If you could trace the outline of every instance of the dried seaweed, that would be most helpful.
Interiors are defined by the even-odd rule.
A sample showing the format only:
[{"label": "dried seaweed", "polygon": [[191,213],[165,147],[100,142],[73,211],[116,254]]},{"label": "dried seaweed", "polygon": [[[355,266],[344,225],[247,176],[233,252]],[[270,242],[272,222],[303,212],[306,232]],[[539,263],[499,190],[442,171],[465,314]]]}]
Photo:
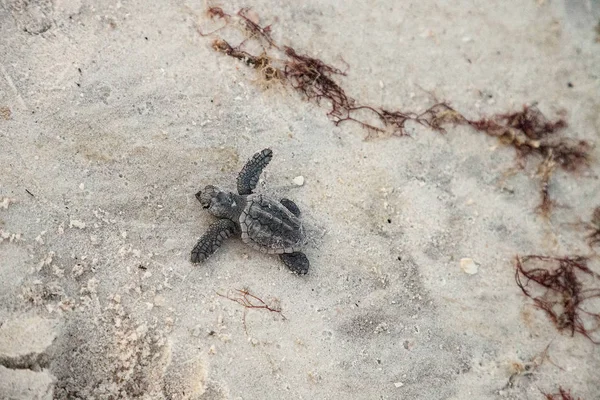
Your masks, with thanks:
[{"label": "dried seaweed", "polygon": [[225,13],[221,7],[209,7],[207,10],[207,15],[213,20],[217,18],[223,19],[228,22],[231,17],[229,14]]},{"label": "dried seaweed", "polygon": [[538,212],[543,216],[548,217],[552,208],[554,205],[554,201],[550,197],[550,179],[556,167],[556,163],[551,154],[539,164],[538,169],[538,175],[541,181],[541,199],[540,203],[537,208]]},{"label": "dried seaweed", "polygon": [[345,75],[345,73],[339,69],[331,66],[315,58],[298,54],[293,48],[285,46],[284,49],[285,54],[288,58],[285,62],[284,75],[289,81],[292,87],[300,93],[306,98],[320,104],[323,99],[327,99],[331,104],[331,109],[328,113],[329,116],[338,121],[346,115],[355,105],[355,100],[347,96],[344,90],[332,79],[332,75]]},{"label": "dried seaweed", "polygon": [[[411,121],[445,134],[447,125],[466,125],[497,139],[516,150],[519,165],[523,168],[527,160],[533,157],[538,158],[538,174],[540,181],[540,203],[537,209],[543,216],[548,216],[554,204],[550,195],[551,177],[557,168],[573,173],[589,166],[591,146],[587,141],[568,139],[559,134],[568,126],[564,119],[549,121],[536,106],[524,106],[521,111],[502,113],[472,121],[445,102],[438,102],[422,112],[396,110],[364,104],[349,95],[337,79],[346,76],[346,72],[321,60],[299,52],[290,46],[278,46],[272,38],[270,25],[263,27],[257,21],[258,17],[251,18],[249,8],[243,8],[236,14],[248,38],[234,47],[220,37],[213,42],[213,49],[240,60],[259,71],[265,81],[275,80],[286,84],[308,101],[328,108],[327,115],[334,124],[339,125],[344,122],[354,122],[367,130],[367,140],[378,136],[373,133],[387,133],[396,136],[406,136],[406,123]],[[211,18],[220,18],[229,23],[232,16],[217,7],[212,7],[208,13]],[[256,40],[262,49],[261,55],[254,55],[243,49],[249,40]]]},{"label": "dried seaweed", "polygon": [[499,114],[489,118],[466,122],[477,130],[499,138],[502,142],[510,145],[516,149],[521,160],[533,154],[539,155],[544,159],[550,157],[559,166],[568,172],[574,172],[589,164],[591,147],[586,141],[576,141],[558,136],[558,132],[567,127],[566,121],[559,119],[555,121],[550,121],[535,107],[524,106],[522,111],[505,114]]},{"label": "dried seaweed", "polygon": [[[525,295],[533,300],[536,307],[544,311],[559,331],[566,331],[572,336],[578,333],[584,336],[595,344],[600,344],[600,338],[597,333],[600,329],[600,314],[589,311],[584,308],[584,304],[592,299],[600,299],[600,288],[585,288],[580,277],[584,275],[600,277],[587,266],[588,258],[579,256],[558,258],[538,255],[530,255],[522,257],[516,256],[516,265],[515,280]],[[537,283],[537,288],[544,288],[543,294],[537,296],[531,293],[535,290],[529,286],[531,282]],[[525,267],[531,261],[539,263],[538,267],[529,269]],[[527,280],[523,284],[523,279]]]},{"label": "dried seaweed", "polygon": [[590,231],[587,237],[588,242],[591,247],[595,246],[600,244],[600,206],[597,206],[592,214],[592,218],[590,223],[586,225],[587,229]]},{"label": "dried seaweed", "polygon": [[210,36],[214,34],[224,28],[229,24],[231,17],[232,16],[224,12],[222,8],[218,7],[209,7],[206,12],[210,19],[213,20],[220,19],[224,20],[224,24],[218,28],[215,29],[209,32],[203,32],[198,26],[196,30],[202,36]]},{"label": "dried seaweed", "polygon": [[230,293],[227,294],[215,293],[219,296],[234,302],[244,307],[244,310],[242,318],[242,323],[245,334],[250,338],[251,336],[248,330],[248,326],[246,318],[248,311],[252,309],[267,310],[267,311],[279,314],[283,320],[288,320],[283,314],[278,300],[274,300],[274,304],[270,305],[260,298],[252,293],[247,289],[234,289],[231,295]]},{"label": "dried seaweed", "polygon": [[269,26],[263,27],[259,25],[250,18],[248,14],[251,8],[241,8],[237,14],[241,19],[244,24],[244,29],[252,35],[248,39],[256,38],[261,39],[267,42],[271,46],[278,48],[271,36],[271,27]]},{"label": "dried seaweed", "polygon": [[218,296],[225,298],[241,305],[247,309],[263,309],[272,312],[280,314],[285,321],[286,317],[281,313],[281,308],[277,305],[273,306],[268,304],[260,298],[254,294],[250,293],[248,289],[236,289],[232,295],[226,294],[217,293]]},{"label": "dried seaweed", "polygon": [[544,351],[536,355],[526,362],[515,361],[510,364],[510,369],[512,372],[505,387],[511,388],[517,384],[519,379],[532,376],[539,367],[547,361],[563,371],[564,369],[553,362],[549,355],[549,350],[551,343],[549,343],[544,350]]},{"label": "dried seaweed", "polygon": [[563,389],[562,386],[559,386],[559,391],[555,393],[546,393],[542,392],[542,393],[545,397],[548,400],[583,400],[579,397],[576,399],[571,395],[570,390]]},{"label": "dried seaweed", "polygon": [[499,114],[492,117],[478,120],[466,120],[467,124],[491,136],[497,137],[501,142],[512,147],[516,150],[521,167],[524,167],[525,161],[532,156],[537,156],[541,160],[538,166],[538,173],[541,183],[541,201],[537,208],[543,216],[548,216],[554,203],[550,197],[549,190],[551,177],[557,167],[572,173],[589,166],[590,160],[591,145],[584,141],[578,141],[558,136],[559,132],[568,126],[562,118],[551,122],[535,107],[524,106],[522,111],[505,114]]}]

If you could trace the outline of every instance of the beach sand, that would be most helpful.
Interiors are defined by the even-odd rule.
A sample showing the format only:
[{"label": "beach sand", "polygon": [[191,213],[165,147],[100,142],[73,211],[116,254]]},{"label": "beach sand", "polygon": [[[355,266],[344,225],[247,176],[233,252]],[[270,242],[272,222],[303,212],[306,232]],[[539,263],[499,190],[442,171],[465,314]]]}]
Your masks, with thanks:
[{"label": "beach sand", "polygon": [[[0,9],[0,399],[541,399],[564,388],[584,400],[600,399],[600,348],[582,335],[559,330],[515,283],[515,255],[591,256],[588,266],[600,274],[600,265],[582,227],[600,203],[599,165],[595,160],[576,174],[557,169],[549,186],[555,205],[547,219],[535,212],[541,198],[536,158],[518,170],[515,149],[469,127],[448,125],[444,134],[413,122],[406,123],[406,136],[364,140],[369,132],[351,121],[336,126],[327,118],[327,103],[314,104],[284,85],[265,85],[254,69],[211,48],[212,37],[201,37],[196,27],[217,27],[205,14],[207,4],[200,1],[148,1],[3,0]],[[447,101],[469,119],[510,112],[535,104],[550,119],[564,118],[569,125],[561,135],[598,144],[600,128],[600,3],[596,1],[403,1],[308,1],[298,3],[258,1],[221,5],[230,14],[245,6],[271,30],[274,40],[348,72],[337,79],[351,97],[382,107],[422,112],[437,101]],[[236,175],[248,158],[267,147],[275,154],[261,179],[257,192],[293,199],[299,205],[309,240],[305,251],[312,265],[308,276],[291,275],[277,257],[256,252],[233,238],[201,266],[189,263],[191,248],[213,220],[193,195],[209,183],[234,191]],[[273,309],[242,307],[237,290],[246,290]],[[599,288],[598,279],[582,276],[586,288]],[[586,308],[600,310],[600,302],[591,299]]]}]

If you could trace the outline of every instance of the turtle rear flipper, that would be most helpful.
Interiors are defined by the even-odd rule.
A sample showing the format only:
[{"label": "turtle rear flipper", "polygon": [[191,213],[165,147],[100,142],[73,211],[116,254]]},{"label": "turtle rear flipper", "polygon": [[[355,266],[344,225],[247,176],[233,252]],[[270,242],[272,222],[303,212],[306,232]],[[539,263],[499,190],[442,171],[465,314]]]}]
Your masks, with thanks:
[{"label": "turtle rear flipper", "polygon": [[263,169],[268,165],[272,158],[272,151],[269,149],[265,149],[255,154],[249,161],[248,161],[239,174],[237,178],[237,187],[239,195],[250,195],[256,187]]},{"label": "turtle rear flipper", "polygon": [[300,252],[296,252],[292,253],[288,253],[280,254],[280,258],[285,265],[293,272],[299,275],[303,275],[307,274],[309,267],[309,263],[308,259],[304,253]]},{"label": "turtle rear flipper", "polygon": [[222,219],[210,225],[208,230],[198,241],[191,253],[191,263],[199,263],[205,260],[219,248],[224,239],[228,238],[235,234],[237,230],[237,226],[233,221],[226,219]]}]

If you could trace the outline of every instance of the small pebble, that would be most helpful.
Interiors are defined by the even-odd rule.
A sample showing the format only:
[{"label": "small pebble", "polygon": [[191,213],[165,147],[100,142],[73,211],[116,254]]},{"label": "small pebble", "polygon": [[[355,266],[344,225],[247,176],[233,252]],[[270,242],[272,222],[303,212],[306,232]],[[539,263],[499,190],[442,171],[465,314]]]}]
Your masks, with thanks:
[{"label": "small pebble", "polygon": [[69,227],[72,228],[74,227],[79,229],[83,229],[87,226],[86,225],[84,222],[77,220],[72,220],[74,219],[70,220]]},{"label": "small pebble", "polygon": [[478,271],[478,265],[470,258],[462,258],[460,261],[460,266],[463,271],[468,274],[472,275],[477,273]]},{"label": "small pebble", "polygon": [[304,177],[302,176],[298,176],[293,179],[293,183],[298,186],[302,186],[304,183]]},{"label": "small pebble", "polygon": [[399,388],[403,386],[404,384],[401,382],[395,382],[394,385],[396,388]]}]

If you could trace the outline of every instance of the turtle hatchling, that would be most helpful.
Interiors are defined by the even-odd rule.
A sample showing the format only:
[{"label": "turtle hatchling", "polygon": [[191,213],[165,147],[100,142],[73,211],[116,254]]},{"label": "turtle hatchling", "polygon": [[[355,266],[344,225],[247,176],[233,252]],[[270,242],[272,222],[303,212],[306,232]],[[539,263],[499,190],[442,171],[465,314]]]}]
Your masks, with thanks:
[{"label": "turtle hatchling", "polygon": [[296,204],[288,199],[278,200],[268,195],[252,193],[258,184],[260,174],[272,159],[272,150],[264,149],[253,156],[242,169],[237,178],[237,193],[222,191],[217,187],[209,185],[195,195],[203,207],[220,219],[209,226],[208,230],[198,241],[191,253],[191,262],[198,263],[204,261],[219,248],[224,239],[234,236],[240,237],[244,243],[255,249],[267,254],[278,254],[283,263],[292,271],[300,275],[307,274],[309,267],[309,262],[305,254],[300,251],[306,240],[304,229],[299,218],[300,211]]}]

